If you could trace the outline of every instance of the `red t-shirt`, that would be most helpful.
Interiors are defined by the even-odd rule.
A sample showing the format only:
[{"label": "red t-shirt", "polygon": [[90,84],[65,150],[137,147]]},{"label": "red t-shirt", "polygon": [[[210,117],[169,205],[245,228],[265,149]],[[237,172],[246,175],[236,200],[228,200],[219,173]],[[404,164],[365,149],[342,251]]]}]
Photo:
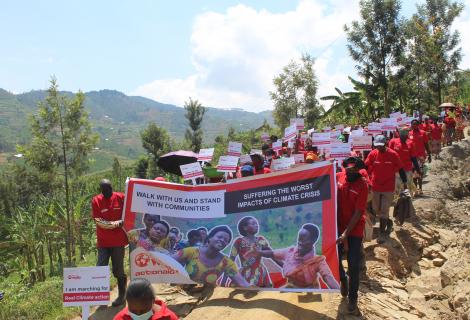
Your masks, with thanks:
[{"label": "red t-shirt", "polygon": [[419,130],[411,130],[409,133],[409,137],[413,142],[415,146],[416,150],[416,156],[419,157],[426,157],[426,151],[425,144],[427,144],[429,140],[428,136],[425,131],[421,130],[417,129]]},{"label": "red t-shirt", "polygon": [[412,157],[416,157],[416,152],[414,143],[410,140],[408,138],[404,144],[400,139],[401,138],[395,138],[391,140],[390,141],[388,145],[389,147],[390,148],[396,152],[397,152],[403,165],[403,169],[406,171],[411,171],[413,168],[413,164],[411,160]]},{"label": "red t-shirt", "polygon": [[[92,218],[101,218],[108,221],[114,221],[121,220],[125,194],[118,192],[113,192],[112,196],[107,200],[101,193],[93,198],[91,203],[92,207]],[[96,226],[97,244],[98,247],[118,247],[128,245],[128,240],[125,232],[122,228],[108,229],[104,229]]]},{"label": "red t-shirt", "polygon": [[351,231],[349,235],[352,236],[363,237],[364,233],[365,219],[365,210],[367,205],[368,191],[368,186],[364,178],[360,178],[353,182],[348,182],[346,178],[346,174],[344,171],[336,174],[337,180],[337,193],[338,215],[338,229],[340,234],[345,231],[355,211],[360,210],[362,213],[360,218],[356,225]]},{"label": "red t-shirt", "polygon": [[438,124],[432,124],[431,127],[431,139],[434,140],[441,140],[443,131],[441,126]]},{"label": "red t-shirt", "polygon": [[395,175],[403,166],[401,162],[398,154],[393,150],[387,147],[385,152],[380,152],[376,149],[372,150],[365,161],[366,166],[368,167],[368,171],[371,182],[372,190],[379,192],[393,192],[395,188]]},{"label": "red t-shirt", "polygon": [[254,170],[254,175],[265,174],[270,173],[272,172],[270,168],[266,167],[264,167],[263,170],[258,171],[255,167]]},{"label": "red t-shirt", "polygon": [[445,117],[444,122],[445,123],[447,128],[454,128],[456,126],[456,122],[454,118],[449,117]]},{"label": "red t-shirt", "polygon": [[[154,304],[158,304],[160,306],[160,310],[152,315],[152,317],[148,320],[178,320],[178,318],[175,313],[171,311],[163,301],[156,299]],[[132,320],[131,316],[129,314],[128,307],[126,307],[117,314],[115,316],[112,320]]]}]

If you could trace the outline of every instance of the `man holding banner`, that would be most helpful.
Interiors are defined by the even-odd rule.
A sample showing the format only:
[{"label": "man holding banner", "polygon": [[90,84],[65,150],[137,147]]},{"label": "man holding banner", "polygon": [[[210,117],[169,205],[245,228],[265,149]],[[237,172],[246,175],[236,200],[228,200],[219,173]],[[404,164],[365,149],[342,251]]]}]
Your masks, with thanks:
[{"label": "man holding banner", "polygon": [[[365,210],[367,205],[368,189],[368,185],[366,181],[358,171],[365,168],[363,161],[355,157],[351,157],[343,160],[343,168],[346,170],[337,173],[338,219],[338,231],[340,235],[337,241],[338,245],[340,277],[341,283],[341,294],[348,297],[348,311],[352,313],[357,311],[357,304],[359,284],[359,278],[362,256],[361,252],[363,235],[365,226]],[[342,255],[347,254],[349,281],[342,264]]]},{"label": "man holding banner", "polygon": [[129,243],[125,232],[122,228],[123,221],[121,220],[124,201],[124,194],[119,192],[113,192],[111,182],[104,178],[100,183],[100,187],[101,193],[93,198],[91,203],[92,209],[92,216],[96,225],[96,229],[98,253],[98,257],[97,266],[107,266],[111,257],[112,265],[112,271],[117,280],[119,293],[118,298],[111,304],[114,306],[125,304],[125,295],[127,280],[124,270],[124,264],[125,246]]}]

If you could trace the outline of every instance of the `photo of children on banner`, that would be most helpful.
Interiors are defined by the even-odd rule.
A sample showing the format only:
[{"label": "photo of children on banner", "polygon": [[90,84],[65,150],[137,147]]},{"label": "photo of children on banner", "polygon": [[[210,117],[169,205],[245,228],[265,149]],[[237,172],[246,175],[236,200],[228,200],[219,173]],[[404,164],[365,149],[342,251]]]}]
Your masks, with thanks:
[{"label": "photo of children on banner", "polygon": [[170,248],[170,241],[168,237],[170,230],[168,223],[162,220],[160,220],[160,216],[156,215],[148,214],[144,214],[143,218],[143,222],[145,226],[145,229],[140,229],[132,230],[127,233],[129,244],[133,247],[139,247],[143,248],[148,251],[158,251],[164,253],[168,253]]},{"label": "photo of children on banner", "polygon": [[282,271],[287,280],[286,288],[309,288],[320,289],[319,278],[327,285],[329,289],[339,289],[339,285],[333,275],[331,270],[326,261],[325,255],[318,256],[315,252],[315,245],[319,238],[320,232],[318,227],[310,222],[302,226],[298,233],[297,245],[291,247],[280,249],[256,250],[253,255],[271,258],[282,264]]},{"label": "photo of children on banner", "polygon": [[220,225],[211,229],[207,236],[207,240],[204,246],[198,247],[190,247],[180,250],[171,257],[184,266],[189,275],[190,279],[196,282],[216,285],[219,278],[224,274],[238,287],[246,287],[250,286],[248,282],[241,275],[236,264],[228,257],[221,252],[228,246],[232,240],[232,232],[228,226],[224,225]]}]

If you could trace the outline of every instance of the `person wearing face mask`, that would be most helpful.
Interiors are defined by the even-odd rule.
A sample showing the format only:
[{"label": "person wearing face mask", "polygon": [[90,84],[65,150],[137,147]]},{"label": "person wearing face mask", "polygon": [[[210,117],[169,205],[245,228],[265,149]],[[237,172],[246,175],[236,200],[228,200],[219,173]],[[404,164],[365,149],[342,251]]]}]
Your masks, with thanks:
[{"label": "person wearing face mask", "polygon": [[96,225],[96,229],[98,256],[97,266],[108,266],[110,258],[112,262],[112,272],[117,279],[119,294],[117,299],[113,301],[112,305],[117,306],[126,303],[124,298],[127,280],[124,270],[124,261],[125,247],[128,243],[128,239],[124,230],[122,227],[123,221],[121,220],[124,201],[124,194],[120,192],[113,192],[111,182],[104,178],[100,183],[101,194],[94,196],[91,202],[92,212],[92,217]]},{"label": "person wearing face mask", "polygon": [[403,165],[403,169],[405,172],[407,179],[407,185],[403,186],[400,182],[400,178],[399,174],[396,174],[395,190],[395,194],[398,195],[403,189],[408,189],[412,191],[414,186],[413,181],[413,174],[412,170],[415,169],[418,174],[420,174],[421,170],[417,159],[417,155],[415,146],[413,142],[408,137],[409,131],[403,128],[399,130],[399,138],[395,138],[390,140],[389,144],[389,148],[390,148],[397,152]]},{"label": "person wearing face mask", "polygon": [[115,315],[114,320],[179,320],[175,313],[170,310],[165,303],[165,302],[156,298],[151,284],[148,280],[139,278],[131,281],[126,293],[126,299],[128,306]]},{"label": "person wearing face mask", "polygon": [[[367,205],[368,191],[368,184],[359,171],[365,168],[364,162],[360,158],[354,157],[349,157],[343,161],[342,165],[345,170],[336,174],[337,179],[338,229],[340,235],[337,240],[338,248],[340,273],[341,293],[344,297],[348,297],[348,311],[357,313],[357,304],[359,284],[359,279],[363,256],[361,252],[362,248],[362,242],[365,226],[365,210]],[[342,264],[342,256],[347,253],[347,257],[349,280]]]},{"label": "person wearing face mask", "polygon": [[371,183],[371,188],[373,193],[372,198],[372,206],[374,211],[380,218],[380,226],[378,242],[380,244],[384,243],[387,237],[391,232],[393,227],[393,223],[389,216],[389,210],[392,203],[395,189],[395,176],[398,171],[404,185],[406,186],[407,182],[406,172],[403,169],[403,165],[398,154],[393,150],[386,146],[386,137],[382,135],[375,136],[374,145],[376,149],[370,152],[365,161],[366,166],[368,171]]}]

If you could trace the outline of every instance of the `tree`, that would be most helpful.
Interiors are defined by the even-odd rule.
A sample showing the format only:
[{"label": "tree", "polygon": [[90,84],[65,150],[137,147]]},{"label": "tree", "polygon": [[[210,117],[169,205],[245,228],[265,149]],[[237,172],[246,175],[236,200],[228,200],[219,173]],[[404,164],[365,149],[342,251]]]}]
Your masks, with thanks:
[{"label": "tree", "polygon": [[134,172],[136,177],[142,179],[146,179],[147,177],[147,172],[149,164],[148,158],[146,157],[140,157],[136,163]]},{"label": "tree", "polygon": [[113,174],[113,178],[114,176],[116,183],[117,181],[117,186],[118,190],[122,191],[122,170],[121,165],[118,158],[114,156],[112,170]]},{"label": "tree", "polygon": [[155,123],[150,123],[141,133],[142,144],[144,149],[147,151],[151,158],[148,165],[148,173],[152,179],[158,175],[158,171],[157,164],[158,158],[170,149],[170,140],[167,131],[163,128],[158,127]]},{"label": "tree", "polygon": [[305,118],[306,126],[311,127],[319,117],[322,111],[316,98],[318,83],[314,70],[314,58],[307,54],[303,54],[299,62],[292,60],[273,81],[275,87],[275,91],[269,93],[274,103],[274,109],[273,113],[275,122],[283,131],[285,127],[290,125],[290,118],[302,117]]},{"label": "tree", "polygon": [[184,109],[185,107],[186,112],[185,116],[189,123],[189,127],[185,133],[185,139],[191,148],[194,152],[198,152],[201,148],[203,137],[203,133],[201,128],[201,124],[206,110],[197,100],[192,100],[192,98],[189,98],[189,102],[185,102]]},{"label": "tree", "polygon": [[34,167],[41,175],[43,179],[49,179],[50,188],[49,192],[53,192],[53,181],[59,177],[58,170],[62,171],[63,183],[65,194],[65,205],[67,220],[67,231],[66,244],[67,264],[72,266],[75,255],[75,241],[73,233],[74,217],[71,202],[71,180],[83,174],[87,168],[87,156],[96,144],[98,139],[97,135],[92,134],[88,114],[84,107],[85,95],[79,91],[72,99],[59,94],[57,81],[53,76],[51,80],[46,99],[39,103],[38,114],[31,117],[32,140],[30,144],[19,148],[21,152],[25,154],[26,163]]},{"label": "tree", "polygon": [[389,97],[390,93],[389,89],[389,75],[392,74],[391,67],[398,65],[398,58],[404,46],[403,27],[403,20],[399,19],[400,3],[398,0],[360,0],[360,14],[361,20],[352,22],[351,26],[345,26],[344,28],[347,34],[348,45],[347,46],[351,56],[357,63],[356,67],[360,75],[365,78],[369,78],[373,84],[375,84],[382,98],[384,115],[388,115],[391,109]]},{"label": "tree", "polygon": [[453,73],[458,70],[458,66],[461,60],[461,50],[458,46],[460,42],[460,36],[458,31],[452,31],[452,24],[462,11],[464,7],[462,3],[445,0],[426,0],[424,4],[418,5],[418,12],[413,18],[417,26],[416,30],[423,42],[422,47],[424,55],[428,60],[425,66],[427,68],[428,82],[430,89],[437,93],[437,104],[440,105],[443,101],[443,95],[444,89],[447,85],[447,81],[452,78]]}]

